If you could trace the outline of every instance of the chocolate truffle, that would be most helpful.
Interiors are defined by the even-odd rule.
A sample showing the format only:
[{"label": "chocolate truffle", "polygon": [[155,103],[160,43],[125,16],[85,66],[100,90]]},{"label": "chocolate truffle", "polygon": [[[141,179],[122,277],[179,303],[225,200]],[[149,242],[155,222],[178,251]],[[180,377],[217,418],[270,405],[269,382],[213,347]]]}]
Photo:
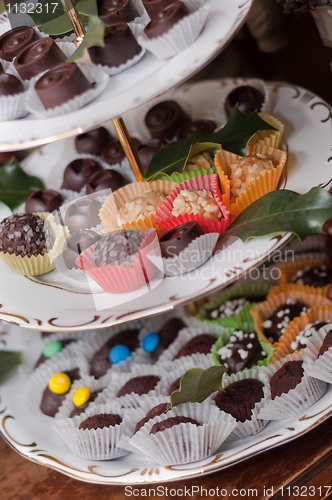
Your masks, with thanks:
[{"label": "chocolate truffle", "polygon": [[243,307],[252,303],[260,302],[265,300],[267,296],[260,296],[256,296],[244,297],[234,297],[228,300],[219,306],[211,309],[206,308],[205,313],[207,319],[215,320],[227,317],[231,317],[239,313]]},{"label": "chocolate truffle", "polygon": [[11,29],[0,36],[0,58],[9,61],[13,61],[22,49],[32,42],[38,39],[38,37],[36,33],[32,27],[22,26]]},{"label": "chocolate truffle", "polygon": [[139,17],[139,13],[136,8],[132,0],[107,0],[102,3],[99,9],[99,16],[102,21],[109,25],[116,22],[122,22],[129,23],[137,17]]},{"label": "chocolate truffle", "polygon": [[55,356],[62,351],[62,349],[71,343],[75,341],[74,339],[64,339],[60,341],[52,341],[45,345],[44,348],[43,352],[38,359],[34,366],[35,369],[49,359],[53,358]]},{"label": "chocolate truffle", "polygon": [[317,358],[318,358],[322,355],[332,347],[332,329],[330,329],[327,333],[321,346],[318,353]]},{"label": "chocolate truffle", "polygon": [[276,397],[288,392],[293,389],[301,382],[304,372],[302,364],[302,361],[288,361],[279,368],[270,379],[271,395],[272,399],[275,399]]},{"label": "chocolate truffle", "polygon": [[94,263],[99,267],[109,265],[118,265],[131,266],[136,257],[136,254],[143,240],[143,236],[140,232],[132,230],[120,230],[112,232],[112,233],[102,237],[95,245],[93,257]]},{"label": "chocolate truffle", "polygon": [[161,11],[162,11],[175,1],[176,0],[141,0],[143,1],[143,5],[145,8],[151,20],[157,14]]},{"label": "chocolate truffle", "polygon": [[220,357],[220,362],[226,367],[229,374],[236,373],[246,368],[250,368],[256,365],[259,360],[263,360],[267,354],[263,351],[256,334],[253,332],[249,333],[245,333],[242,331],[234,331],[226,344],[217,351]]},{"label": "chocolate truffle", "polygon": [[[70,205],[66,211],[64,222],[71,232],[77,232],[81,230],[89,229],[95,227],[100,224],[99,211],[101,207],[101,203],[97,200],[84,197],[75,201]],[[104,171],[100,171],[101,173]]]},{"label": "chocolate truffle", "polygon": [[127,381],[117,393],[117,397],[120,397],[129,394],[133,392],[139,395],[147,394],[149,392],[154,389],[160,380],[159,376],[151,375],[141,376],[135,377]]},{"label": "chocolate truffle", "polygon": [[101,429],[107,427],[113,427],[120,424],[122,422],[122,418],[117,414],[109,414],[103,413],[105,414],[100,414],[89,417],[80,423],[79,429]]},{"label": "chocolate truffle", "polygon": [[169,231],[163,235],[160,239],[160,243],[161,253],[163,258],[171,258],[178,255],[195,239],[199,237],[204,234],[203,233],[196,221],[191,222],[187,222]]},{"label": "chocolate truffle", "polygon": [[21,93],[25,91],[25,89],[22,83],[19,79],[12,75],[4,73],[0,73],[0,96],[6,96],[15,95]]},{"label": "chocolate truffle", "polygon": [[73,418],[75,416],[79,415],[85,411],[90,404],[91,403],[96,399],[99,393],[99,391],[95,391],[91,393],[89,398],[88,401],[84,404],[80,406],[75,406],[71,412],[69,416],[69,418]]},{"label": "chocolate truffle", "polygon": [[93,88],[95,84],[89,82],[85,76],[75,63],[63,63],[53,67],[39,78],[35,85],[35,90],[40,100],[46,109],[51,109],[56,107]]},{"label": "chocolate truffle", "polygon": [[176,133],[176,141],[180,141],[185,139],[195,132],[212,132],[215,130],[216,126],[215,122],[211,120],[205,119],[201,119],[199,120],[193,121],[183,125]]},{"label": "chocolate truffle", "polygon": [[112,363],[109,358],[110,350],[115,346],[120,344],[125,345],[132,351],[133,351],[139,347],[139,342],[138,338],[139,330],[137,329],[133,329],[131,330],[125,330],[120,332],[109,339],[94,355],[91,361],[91,373],[95,378],[99,378],[106,373],[108,369],[112,368]]},{"label": "chocolate truffle", "polygon": [[128,182],[122,174],[115,170],[108,169],[96,172],[90,177],[86,185],[86,191],[87,195],[100,191],[107,190],[111,190],[113,192],[127,184]]},{"label": "chocolate truffle", "polygon": [[171,343],[175,340],[178,335],[179,331],[186,326],[184,322],[179,318],[172,318],[158,331],[159,337],[159,343],[155,350],[150,353],[152,361],[156,362],[157,360],[164,350],[168,348]]},{"label": "chocolate truffle", "polygon": [[33,77],[57,65],[66,61],[67,57],[57,45],[51,37],[48,37],[39,39],[25,47],[17,56],[14,62],[15,67],[20,76],[24,80],[29,80]]},{"label": "chocolate truffle", "polygon": [[116,141],[113,141],[105,147],[102,153],[102,159],[106,162],[111,165],[115,165],[121,163],[125,158],[125,154],[123,149],[119,140],[114,140]]},{"label": "chocolate truffle", "polygon": [[46,189],[44,190],[40,190],[33,193],[27,198],[25,206],[25,210],[27,213],[44,212],[52,212],[57,209],[61,206],[63,202],[63,198],[58,192],[53,190]]},{"label": "chocolate truffle", "polygon": [[286,329],[289,324],[291,320],[298,316],[304,315],[307,311],[307,306],[301,302],[291,298],[288,298],[286,303],[279,306],[273,314],[262,323],[264,330],[264,334],[268,341],[273,343],[278,341],[281,336],[285,333]]},{"label": "chocolate truffle", "polygon": [[[65,393],[59,394],[52,392],[47,386],[43,393],[40,406],[42,413],[49,416],[54,417],[63,401],[65,399],[66,395],[70,389],[70,385],[69,388]],[[75,380],[80,378],[79,368],[74,369],[69,371],[62,372],[69,376],[71,384]]]},{"label": "chocolate truffle", "polygon": [[182,109],[177,102],[170,100],[160,102],[151,108],[147,113],[145,117],[145,124],[153,138],[168,139],[172,139],[179,128],[190,121],[189,117]]},{"label": "chocolate truffle", "polygon": [[0,251],[6,253],[29,257],[34,256],[43,255],[47,253],[48,247],[45,234],[45,226],[44,221],[34,214],[27,214],[14,214],[2,220],[0,224]]},{"label": "chocolate truffle", "polygon": [[128,25],[124,22],[115,22],[108,26],[105,31],[104,41],[105,45],[104,47],[96,46],[90,47],[88,50],[91,60],[94,64],[112,67],[118,67],[126,63],[132,59],[143,50],[137,42]]},{"label": "chocolate truffle", "polygon": [[90,131],[76,136],[75,141],[75,146],[78,153],[83,154],[89,154],[99,156],[102,154],[102,151],[108,143],[112,141],[112,137],[108,130],[102,126],[98,128]]},{"label": "chocolate truffle", "polygon": [[164,143],[159,139],[151,139],[144,144],[139,147],[137,151],[138,158],[139,158],[143,173],[146,174],[148,170],[151,161],[155,154],[160,150]]},{"label": "chocolate truffle", "polygon": [[161,36],[168,32],[171,28],[190,13],[187,7],[180,1],[176,1],[163,10],[157,13],[144,29],[144,33],[149,39],[153,39]]},{"label": "chocolate truffle", "polygon": [[311,267],[312,266],[307,266],[303,269],[297,271],[295,275],[292,278],[292,282],[303,285],[307,285],[317,287],[323,287],[328,284],[332,282],[332,270],[325,265],[317,266]]},{"label": "chocolate truffle", "polygon": [[167,408],[168,404],[166,403],[160,403],[160,404],[152,408],[146,415],[146,416],[141,419],[136,425],[134,433],[138,432],[145,423],[151,419],[164,413],[166,413]]},{"label": "chocolate truffle", "polygon": [[97,242],[101,237],[100,235],[92,231],[86,230],[81,230],[69,236],[64,245],[62,252],[62,256],[64,261],[66,265],[68,270],[75,269],[80,269],[75,263],[78,255]]},{"label": "chocolate truffle", "polygon": [[225,110],[227,117],[229,117],[234,107],[237,105],[239,110],[245,113],[250,113],[256,111],[260,111],[264,102],[265,98],[261,92],[255,88],[250,86],[242,86],[236,88],[230,92],[226,99],[225,104]]},{"label": "chocolate truffle", "polygon": [[119,209],[118,213],[118,217],[119,223],[124,224],[133,222],[134,223],[140,220],[154,216],[159,208],[163,202],[165,198],[164,194],[158,191],[149,190],[140,194],[128,201],[123,205]]},{"label": "chocolate truffle", "polygon": [[201,334],[194,337],[183,346],[173,359],[178,359],[183,356],[189,356],[196,353],[209,354],[211,351],[211,349],[216,340],[216,338],[209,334]]},{"label": "chocolate truffle", "polygon": [[79,193],[86,184],[91,175],[97,171],[103,170],[101,166],[97,161],[89,158],[82,158],[73,161],[68,164],[64,172],[63,177],[63,182],[61,188],[75,191]]},{"label": "chocolate truffle", "polygon": [[297,335],[295,340],[291,343],[291,346],[290,346],[293,351],[298,350],[305,348],[308,344],[309,339],[315,331],[318,331],[321,327],[326,325],[331,322],[331,320],[327,322],[322,322],[313,324],[309,324]]},{"label": "chocolate truffle", "polygon": [[150,434],[155,434],[158,432],[160,432],[173,427],[173,426],[178,425],[182,423],[189,423],[197,426],[201,426],[201,424],[197,421],[191,418],[182,416],[173,416],[175,417],[170,417],[165,420],[158,422],[155,423],[152,427],[150,431]]},{"label": "chocolate truffle", "polygon": [[223,391],[218,392],[215,398],[216,405],[223,411],[232,415],[238,422],[244,422],[251,419],[251,413],[255,406],[264,396],[263,389],[263,383],[258,380],[249,378],[237,381],[225,387]]}]

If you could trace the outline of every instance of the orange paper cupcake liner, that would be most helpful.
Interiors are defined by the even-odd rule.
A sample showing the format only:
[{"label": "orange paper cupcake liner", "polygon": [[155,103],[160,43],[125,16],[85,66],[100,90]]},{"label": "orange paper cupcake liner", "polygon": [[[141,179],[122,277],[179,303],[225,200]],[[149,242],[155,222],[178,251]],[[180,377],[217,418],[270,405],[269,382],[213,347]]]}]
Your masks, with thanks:
[{"label": "orange paper cupcake liner", "polygon": [[[218,176],[214,174],[192,178],[177,185],[166,198],[156,213],[154,219],[155,223],[168,231],[186,222],[192,221],[196,221],[204,233],[216,232],[220,234],[223,234],[231,223],[231,218],[230,213],[223,202],[223,198],[218,185]],[[180,191],[185,189],[202,190],[211,191],[222,213],[222,220],[211,220],[207,219],[203,216],[191,214],[185,214],[177,216],[172,215],[173,204]]]},{"label": "orange paper cupcake liner", "polygon": [[[295,291],[298,292],[303,292],[307,294],[318,296],[324,298],[325,298],[328,302],[327,296],[330,284],[322,288],[318,287],[313,287],[309,285],[302,285],[294,283],[282,283],[271,289],[267,296],[268,299],[273,296],[283,292],[291,292]],[[329,304],[327,301],[327,306]]]}]

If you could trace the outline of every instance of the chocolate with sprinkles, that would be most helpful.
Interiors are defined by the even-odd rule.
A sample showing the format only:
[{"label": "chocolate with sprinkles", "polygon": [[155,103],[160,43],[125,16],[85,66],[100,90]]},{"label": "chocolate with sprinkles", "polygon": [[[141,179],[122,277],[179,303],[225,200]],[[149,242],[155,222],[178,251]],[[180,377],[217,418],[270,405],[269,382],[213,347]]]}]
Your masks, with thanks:
[{"label": "chocolate with sprinkles", "polygon": [[143,240],[143,236],[140,232],[131,230],[118,230],[101,238],[96,244],[94,249],[93,260],[98,267],[109,265],[120,265],[128,267],[133,265],[138,250]]},{"label": "chocolate with sprinkles", "polygon": [[43,220],[34,214],[20,213],[9,216],[0,222],[0,251],[11,254],[23,257],[27,256],[28,257],[43,255],[48,252],[48,241],[45,233],[46,227]]},{"label": "chocolate with sprinkles", "polygon": [[250,368],[256,365],[259,360],[263,360],[266,356],[266,354],[262,349],[258,340],[258,338],[255,332],[248,333],[238,330],[233,332],[225,346],[221,347],[218,351],[221,363],[226,367],[229,374],[236,373],[246,368]]},{"label": "chocolate with sprinkles", "polygon": [[314,332],[319,330],[321,327],[331,323],[332,320],[329,320],[325,322],[321,322],[311,323],[307,324],[303,330],[299,332],[295,339],[291,344],[291,348],[293,351],[305,348],[307,346],[309,338],[311,337]]},{"label": "chocolate with sprinkles", "polygon": [[264,334],[268,341],[273,343],[278,341],[285,332],[291,320],[299,316],[306,314],[307,308],[303,303],[292,298],[288,298],[285,304],[280,305],[273,314],[262,323],[264,330]]},{"label": "chocolate with sprinkles", "polygon": [[308,285],[316,287],[322,287],[332,282],[332,270],[325,265],[315,266],[313,267],[307,266],[303,269],[297,271],[295,275],[292,278],[292,282],[303,285]]}]

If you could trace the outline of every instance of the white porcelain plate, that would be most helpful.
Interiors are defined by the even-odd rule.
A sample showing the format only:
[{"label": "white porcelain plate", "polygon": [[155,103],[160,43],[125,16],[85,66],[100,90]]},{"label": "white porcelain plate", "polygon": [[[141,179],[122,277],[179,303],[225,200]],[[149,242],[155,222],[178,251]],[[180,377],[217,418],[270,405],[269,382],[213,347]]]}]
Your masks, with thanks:
[{"label": "white porcelain plate", "polygon": [[[223,239],[219,244],[217,253],[204,265],[194,271],[176,278],[166,278],[131,293],[114,295],[104,292],[96,285],[89,285],[70,279],[56,271],[37,277],[28,277],[15,274],[0,261],[0,318],[27,328],[43,330],[71,330],[100,328],[159,313],[190,302],[223,287],[242,276],[284,245],[290,236],[286,234],[277,236],[253,239],[244,245],[240,240],[232,241]],[[328,189],[332,184],[330,162],[332,145],[331,134],[331,108],[318,97],[301,88],[283,83],[269,83],[268,87],[272,103],[272,113],[285,124],[285,146],[290,150],[286,175],[282,186],[300,193],[306,193],[311,187],[320,185]],[[242,84],[244,80],[209,81],[183,86],[168,93],[167,97],[173,98],[190,111],[192,118],[203,117],[217,119],[216,105],[233,87]],[[32,157],[26,167],[27,171],[43,176],[47,185],[50,171],[56,168],[63,169],[75,155],[73,137],[44,147]],[[125,118],[131,132],[139,131],[141,137],[146,138],[143,121],[148,104],[140,110],[129,113]],[[53,182],[49,187],[58,188]]]},{"label": "white porcelain plate", "polygon": [[[195,42],[189,47],[171,59],[161,60],[147,52],[139,63],[124,72],[110,78],[107,87],[99,97],[88,105],[77,111],[64,116],[55,117],[48,119],[39,119],[31,115],[23,119],[0,123],[0,151],[16,150],[32,147],[50,142],[91,129],[111,118],[122,115],[129,110],[134,108],[165,91],[186,80],[214,58],[227,44],[244,23],[252,4],[252,0],[206,0],[206,5],[211,9],[203,30]],[[0,33],[11,28],[5,15],[0,20]]]},{"label": "white porcelain plate", "polygon": [[[203,461],[179,466],[164,467],[141,455],[132,453],[120,459],[99,462],[81,459],[74,455],[71,451],[59,438],[52,428],[53,418],[29,414],[24,403],[26,383],[17,374],[0,387],[0,431],[7,442],[18,452],[31,461],[51,468],[75,478],[92,483],[119,485],[158,483],[197,476],[229,466],[262,452],[290,441],[304,434],[326,419],[332,412],[332,386],[329,387],[325,395],[315,404],[296,418],[271,422],[257,435],[223,444],[216,454]],[[19,350],[32,334],[10,325],[3,325],[1,340],[6,349]]]}]

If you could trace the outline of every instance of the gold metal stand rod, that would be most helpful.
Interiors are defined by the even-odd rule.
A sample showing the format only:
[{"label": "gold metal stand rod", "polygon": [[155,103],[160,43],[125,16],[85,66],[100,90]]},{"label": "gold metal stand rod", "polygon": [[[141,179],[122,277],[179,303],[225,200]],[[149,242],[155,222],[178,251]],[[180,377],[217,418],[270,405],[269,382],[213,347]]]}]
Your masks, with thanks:
[{"label": "gold metal stand rod", "polygon": [[144,180],[139,159],[123,119],[121,117],[117,118],[113,118],[112,121],[123,149],[133,171],[137,181],[140,182]]},{"label": "gold metal stand rod", "polygon": [[74,0],[61,0],[64,8],[66,12],[73,27],[76,36],[75,45],[80,45],[84,38],[85,34],[85,30],[79,14],[76,7]]}]

